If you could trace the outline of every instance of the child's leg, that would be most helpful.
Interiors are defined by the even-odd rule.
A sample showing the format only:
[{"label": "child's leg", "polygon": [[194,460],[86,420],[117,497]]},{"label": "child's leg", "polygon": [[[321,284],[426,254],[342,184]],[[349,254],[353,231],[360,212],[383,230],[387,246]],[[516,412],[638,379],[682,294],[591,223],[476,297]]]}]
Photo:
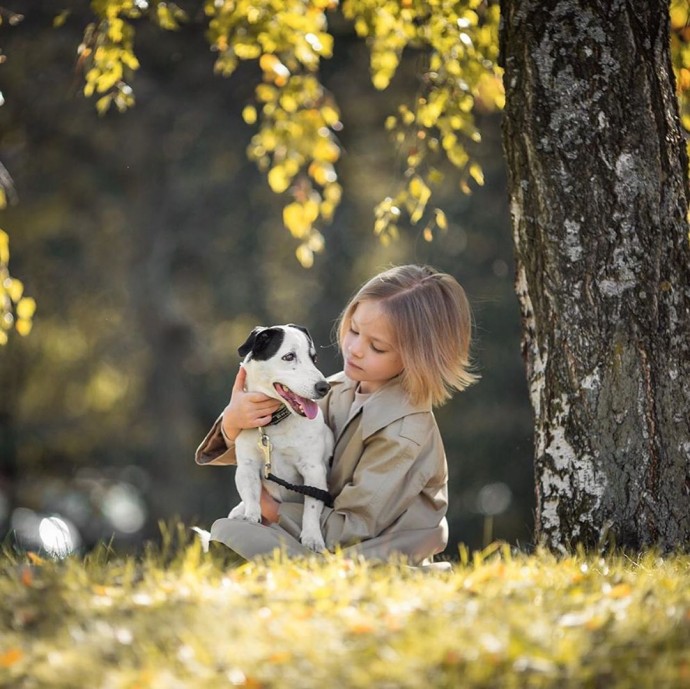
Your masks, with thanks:
[{"label": "child's leg", "polygon": [[250,559],[257,556],[271,554],[276,548],[283,549],[288,556],[301,556],[314,555],[313,551],[305,547],[296,539],[277,525],[267,526],[239,520],[222,518],[215,521],[211,528],[210,540],[221,542],[245,559]]}]

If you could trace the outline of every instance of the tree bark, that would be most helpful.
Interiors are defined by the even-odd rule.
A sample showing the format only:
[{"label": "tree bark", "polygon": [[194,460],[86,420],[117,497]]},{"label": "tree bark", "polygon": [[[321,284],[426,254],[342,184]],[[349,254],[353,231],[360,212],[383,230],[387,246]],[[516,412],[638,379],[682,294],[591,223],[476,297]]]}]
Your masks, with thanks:
[{"label": "tree bark", "polygon": [[690,257],[687,215],[688,205],[687,156],[679,122],[669,52],[668,0],[502,0],[501,46],[506,94],[503,134],[509,172],[509,189],[516,259],[516,287],[523,319],[523,349],[535,418],[536,538],[550,547],[563,551],[579,542],[590,548],[609,542],[636,550],[656,544],[664,549],[690,547]]}]

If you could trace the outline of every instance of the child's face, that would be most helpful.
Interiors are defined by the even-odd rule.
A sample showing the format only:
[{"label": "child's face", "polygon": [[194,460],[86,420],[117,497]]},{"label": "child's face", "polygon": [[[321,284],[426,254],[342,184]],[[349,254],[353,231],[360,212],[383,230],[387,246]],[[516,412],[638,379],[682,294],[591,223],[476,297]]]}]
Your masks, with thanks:
[{"label": "child's face", "polygon": [[374,392],[390,379],[400,374],[403,368],[401,357],[392,344],[395,341],[392,328],[388,318],[378,302],[367,300],[359,303],[353,312],[350,324],[341,344],[344,358],[344,372],[351,379],[360,382],[360,391],[364,393]]}]

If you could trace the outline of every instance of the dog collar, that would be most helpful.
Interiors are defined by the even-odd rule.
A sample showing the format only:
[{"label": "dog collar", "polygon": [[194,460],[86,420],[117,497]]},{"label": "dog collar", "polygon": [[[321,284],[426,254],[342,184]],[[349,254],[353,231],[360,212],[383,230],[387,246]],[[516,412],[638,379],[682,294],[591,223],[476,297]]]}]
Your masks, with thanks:
[{"label": "dog collar", "polygon": [[287,406],[283,405],[277,410],[273,414],[270,422],[266,424],[267,426],[276,425],[288,417],[289,417],[291,413]]}]

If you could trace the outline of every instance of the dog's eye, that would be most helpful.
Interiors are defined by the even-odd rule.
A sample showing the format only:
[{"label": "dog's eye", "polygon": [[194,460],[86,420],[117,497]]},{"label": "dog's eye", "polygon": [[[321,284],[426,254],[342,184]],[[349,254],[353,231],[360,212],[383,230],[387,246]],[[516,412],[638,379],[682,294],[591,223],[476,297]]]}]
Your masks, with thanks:
[{"label": "dog's eye", "polygon": [[292,361],[295,359],[295,355],[293,352],[289,352],[282,357],[282,360],[287,361]]}]

